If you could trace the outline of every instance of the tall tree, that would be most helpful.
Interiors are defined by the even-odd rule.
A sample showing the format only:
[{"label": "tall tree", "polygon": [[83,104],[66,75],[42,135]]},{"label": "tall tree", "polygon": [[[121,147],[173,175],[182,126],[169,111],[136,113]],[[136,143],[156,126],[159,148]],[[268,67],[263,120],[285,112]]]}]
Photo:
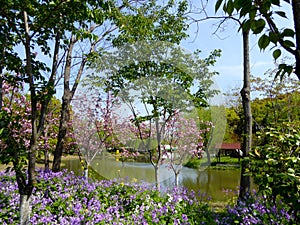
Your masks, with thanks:
[{"label": "tall tree", "polygon": [[[82,1],[81,6],[77,8],[86,9],[82,15],[80,24],[77,23],[76,32],[71,33],[68,39],[66,46],[65,64],[62,69],[64,78],[61,117],[57,144],[54,155],[53,167],[53,171],[60,170],[61,157],[64,151],[64,142],[67,128],[67,124],[70,118],[69,113],[70,105],[79,83],[85,71],[90,59],[101,58],[103,51],[112,46],[116,46],[125,43],[132,42],[137,37],[142,36],[148,33],[153,35],[154,31],[158,36],[160,31],[153,29],[155,23],[160,23],[166,27],[170,32],[173,28],[171,25],[178,23],[169,11],[176,6],[175,1],[168,1],[165,7],[153,0],[146,2],[142,1],[127,1],[107,2],[102,4],[100,8],[94,7],[95,10]],[[169,35],[161,34],[167,41],[173,37]],[[92,1],[88,3],[93,6],[96,4]],[[179,4],[179,7],[183,7],[183,4]],[[182,32],[177,35],[185,35]],[[180,22],[183,27],[186,25]],[[74,78],[71,74],[75,74]]]},{"label": "tall tree", "polygon": [[[243,87],[240,92],[242,99],[243,110],[244,120],[243,127],[244,125],[243,134],[243,142],[242,146],[243,158],[242,164],[241,175],[240,190],[239,197],[242,198],[250,191],[250,177],[245,174],[249,165],[248,158],[249,153],[251,149],[252,143],[252,117],[251,106],[250,91],[251,93],[250,84],[250,57],[249,46],[250,26],[256,23],[251,20],[249,20],[246,24],[244,20],[242,23],[240,18],[236,18],[233,16],[234,8],[234,2],[230,0],[228,1],[218,0],[215,5],[215,9],[217,12],[222,4],[224,13],[228,15],[224,20],[231,19],[239,23],[240,29],[242,33],[243,45]],[[259,29],[258,27],[254,29]]]},{"label": "tall tree", "polygon": [[[138,138],[141,142],[140,150],[148,151],[155,173],[156,186],[159,187],[159,169],[161,165],[163,152],[163,146],[166,141],[167,124],[178,112],[187,111],[191,111],[196,108],[207,106],[207,100],[216,92],[211,88],[212,82],[211,78],[215,73],[209,71],[209,65],[213,65],[221,52],[215,50],[210,56],[205,59],[200,59],[199,55],[186,53],[183,50],[169,42],[160,42],[158,36],[150,36],[158,39],[156,42],[147,40],[131,45],[120,46],[118,51],[107,53],[107,58],[102,57],[102,62],[95,62],[95,65],[99,66],[99,70],[105,72],[107,76],[100,76],[100,83],[104,84],[104,88],[110,91],[128,106],[130,114],[132,115],[131,121],[138,131]],[[167,36],[167,31],[162,28],[161,33]],[[92,81],[97,81],[97,76],[92,76]]]},{"label": "tall tree", "polygon": [[73,21],[69,21],[72,23],[72,32],[64,32],[64,44],[63,46],[65,51],[61,59],[66,62],[60,66],[62,72],[63,84],[62,104],[59,129],[57,142],[54,154],[54,158],[52,168],[53,171],[59,171],[60,169],[62,155],[65,149],[66,136],[70,119],[70,113],[71,103],[80,81],[86,70],[86,66],[90,58],[96,57],[95,56],[97,48],[101,49],[101,45],[105,47],[105,44],[110,34],[119,27],[121,18],[122,18],[120,10],[126,6],[127,6],[124,2],[115,3],[111,1],[104,2],[100,1],[79,1],[73,4],[77,14],[72,15],[77,19]]},{"label": "tall tree", "polygon": [[[61,23],[58,12],[63,2],[59,2],[53,5],[47,2],[45,4],[35,1],[29,1],[24,4],[14,1],[1,1],[1,27],[2,27],[0,36],[1,42],[1,63],[1,73],[5,70],[17,74],[14,80],[16,82],[25,81],[29,87],[30,96],[31,132],[30,145],[26,147],[27,151],[28,166],[27,173],[24,173],[18,153],[13,162],[20,194],[20,224],[24,224],[28,223],[30,211],[30,198],[35,182],[35,166],[37,147],[37,141],[42,132],[43,128],[46,110],[49,102],[53,93],[53,83],[56,73],[55,71],[57,62],[56,57],[57,53],[55,48],[53,52],[54,56],[52,62],[53,68],[51,72],[44,62],[40,61],[37,57],[37,53],[33,46],[36,46],[42,54],[49,55],[51,51],[47,44],[55,37],[56,25]],[[41,74],[48,71],[50,75],[48,80]],[[22,48],[26,56],[18,53]],[[38,114],[38,104],[41,104],[41,109]],[[42,12],[47,14],[40,14]],[[18,151],[18,149],[13,150]]]},{"label": "tall tree", "polygon": [[91,18],[97,21],[101,21],[103,17],[103,8],[108,10],[109,6],[109,2],[95,1],[67,1],[63,0],[53,1],[44,1],[30,0],[25,3],[18,1],[1,1],[0,18],[1,29],[0,38],[0,51],[1,57],[0,68],[0,72],[9,71],[16,74],[14,82],[25,82],[28,86],[30,94],[31,111],[31,138],[30,145],[26,148],[28,163],[27,174],[18,163],[22,161],[17,158],[13,159],[20,195],[20,224],[27,224],[30,212],[30,198],[35,182],[35,177],[34,172],[39,138],[42,134],[44,129],[45,117],[51,98],[55,92],[55,87],[59,64],[65,61],[58,56],[65,56],[64,51],[68,51],[68,34],[82,38],[91,36],[76,27],[84,22],[91,22]]},{"label": "tall tree", "polygon": [[243,144],[242,148],[244,161],[243,159],[242,163],[241,172],[240,191],[239,195],[242,199],[245,195],[250,192],[250,177],[246,175],[247,169],[249,167],[248,156],[251,150],[252,142],[252,113],[251,109],[250,88],[250,67],[249,36],[249,31],[246,27],[245,31],[242,27],[243,39],[243,54],[244,58],[243,63],[244,65],[243,87],[241,91],[243,109],[244,111],[244,125],[243,140]]}]

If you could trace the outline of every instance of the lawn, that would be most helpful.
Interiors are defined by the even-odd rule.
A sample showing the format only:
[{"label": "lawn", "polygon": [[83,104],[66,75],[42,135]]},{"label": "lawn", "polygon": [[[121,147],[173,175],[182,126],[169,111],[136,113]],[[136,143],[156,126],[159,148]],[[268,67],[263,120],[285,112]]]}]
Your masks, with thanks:
[{"label": "lawn", "polygon": [[234,158],[229,156],[222,156],[221,155],[220,162],[218,161],[216,157],[211,158],[211,163],[209,166],[207,163],[207,159],[205,158],[200,159],[196,158],[193,158],[188,161],[184,166],[191,168],[198,168],[202,166],[206,166],[204,167],[210,166],[211,169],[221,169],[219,170],[228,169],[240,169],[240,162],[238,158]]}]

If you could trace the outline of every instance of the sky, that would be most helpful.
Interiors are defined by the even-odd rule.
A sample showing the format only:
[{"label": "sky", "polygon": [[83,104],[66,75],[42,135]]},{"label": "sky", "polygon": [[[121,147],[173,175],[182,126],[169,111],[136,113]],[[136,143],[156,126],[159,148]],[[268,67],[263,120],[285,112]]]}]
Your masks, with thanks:
[{"label": "sky", "polygon": [[[192,51],[199,48],[202,52],[203,57],[207,57],[209,53],[215,49],[221,49],[222,53],[221,57],[217,61],[216,65],[213,69],[219,73],[216,79],[218,85],[223,92],[227,92],[234,88],[242,88],[243,76],[243,63],[242,40],[242,36],[240,32],[238,34],[238,25],[233,22],[229,22],[223,31],[217,32],[217,34],[213,34],[216,30],[217,20],[209,20],[198,23],[198,33],[196,24],[191,25],[189,32],[190,38],[182,43],[182,47]],[[260,51],[257,44],[258,39],[256,35],[251,35],[250,40],[250,62],[251,74],[255,76],[263,76],[268,69],[274,68],[274,63],[272,55],[272,51],[269,47],[264,51]],[[209,0],[207,7],[207,12],[209,16],[215,16],[214,10],[215,0]],[[288,27],[293,28],[293,20],[283,19],[278,21],[281,27]],[[282,8],[287,12],[288,18],[292,18],[291,10],[286,3]],[[194,0],[194,4],[200,3],[200,0]],[[282,54],[288,56],[290,55],[284,54]]]},{"label": "sky", "polygon": [[[216,30],[218,20],[209,20],[203,21],[197,24],[194,23],[190,25],[190,29],[188,30],[189,38],[181,43],[181,47],[186,50],[192,52],[197,49],[202,50],[201,56],[204,58],[208,56],[214,49],[221,49],[222,53],[221,57],[217,59],[217,64],[211,69],[218,72],[220,74],[214,78],[221,91],[227,93],[236,88],[241,89],[243,80],[243,63],[242,40],[242,36],[240,32],[238,32],[238,25],[232,21],[227,23],[223,30],[213,34]],[[272,51],[268,48],[264,51],[260,51],[257,44],[258,37],[251,34],[250,43],[250,62],[251,74],[255,76],[263,76],[268,69],[274,68],[274,64],[272,55]],[[208,2],[206,10],[208,15],[211,16],[220,15],[220,13],[216,14],[215,15],[214,8],[216,0],[208,0]],[[291,20],[283,19],[278,21],[281,27],[288,27],[293,28],[293,21]],[[291,9],[287,3],[283,6],[283,10],[287,13],[289,19],[292,14]],[[195,6],[200,6],[201,0],[191,0]],[[203,14],[199,15],[193,14],[193,18],[203,18]],[[61,86],[58,91],[61,96]],[[193,11],[198,11],[194,7]],[[23,50],[19,54],[23,54]],[[206,2],[207,0],[203,0],[201,1]],[[288,54],[282,54],[289,56]]]}]

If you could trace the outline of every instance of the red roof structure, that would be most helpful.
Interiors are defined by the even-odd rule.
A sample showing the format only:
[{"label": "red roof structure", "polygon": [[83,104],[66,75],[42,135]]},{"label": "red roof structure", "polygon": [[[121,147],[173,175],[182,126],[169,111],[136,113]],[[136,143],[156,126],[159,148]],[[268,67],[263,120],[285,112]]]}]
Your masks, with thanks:
[{"label": "red roof structure", "polygon": [[[218,145],[217,148],[219,148],[219,150],[217,156],[218,161],[220,162],[220,156],[223,155],[227,156],[228,155],[232,156],[237,155],[240,159],[241,155],[239,154],[241,151],[241,143],[237,142],[235,143],[223,143]],[[235,151],[238,150],[240,151]]]},{"label": "red roof structure", "polygon": [[233,150],[237,149],[241,149],[241,143],[237,142],[235,143],[222,143],[220,149],[228,150],[235,149]]}]

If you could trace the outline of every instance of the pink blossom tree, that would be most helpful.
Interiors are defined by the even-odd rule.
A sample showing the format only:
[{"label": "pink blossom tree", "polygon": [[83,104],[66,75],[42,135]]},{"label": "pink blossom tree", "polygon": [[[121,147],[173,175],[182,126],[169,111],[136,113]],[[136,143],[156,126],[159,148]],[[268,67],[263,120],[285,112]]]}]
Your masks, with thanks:
[{"label": "pink blossom tree", "polygon": [[[1,162],[6,164],[13,161],[14,169],[18,168],[22,169],[27,163],[27,159],[26,152],[30,145],[30,139],[32,131],[31,116],[31,108],[29,96],[24,92],[22,83],[9,84],[8,82],[3,81],[2,89],[3,99],[3,103],[1,111],[1,137],[0,139],[1,151],[3,158],[1,158]],[[36,153],[38,155],[44,154],[45,170],[49,169],[49,155],[55,147],[59,120],[59,114],[57,113],[60,103],[57,99],[53,98],[45,115],[44,129],[37,141],[38,149]],[[73,144],[67,141],[66,145],[70,148]],[[40,104],[37,109],[41,109]],[[14,153],[17,148],[19,150]]]},{"label": "pink blossom tree", "polygon": [[74,135],[76,142],[80,159],[83,154],[82,165],[83,163],[85,177],[88,178],[88,171],[91,163],[99,153],[115,145],[116,141],[113,134],[113,126],[112,109],[114,106],[114,102],[112,97],[109,93],[102,97],[100,93],[94,92],[84,91],[86,92],[79,92],[76,96],[73,102],[74,114],[72,119],[72,123],[74,131]]},{"label": "pink blossom tree", "polygon": [[181,113],[177,113],[167,122],[166,129],[166,135],[164,141],[165,145],[163,145],[163,154],[167,164],[170,169],[174,172],[175,178],[175,185],[178,186],[179,182],[178,178],[184,164],[192,157],[202,158],[205,151],[204,140],[203,136],[210,131],[210,126],[213,125],[209,122],[200,122],[209,127],[202,129],[201,129],[200,125],[197,120],[191,117],[186,117]]}]

